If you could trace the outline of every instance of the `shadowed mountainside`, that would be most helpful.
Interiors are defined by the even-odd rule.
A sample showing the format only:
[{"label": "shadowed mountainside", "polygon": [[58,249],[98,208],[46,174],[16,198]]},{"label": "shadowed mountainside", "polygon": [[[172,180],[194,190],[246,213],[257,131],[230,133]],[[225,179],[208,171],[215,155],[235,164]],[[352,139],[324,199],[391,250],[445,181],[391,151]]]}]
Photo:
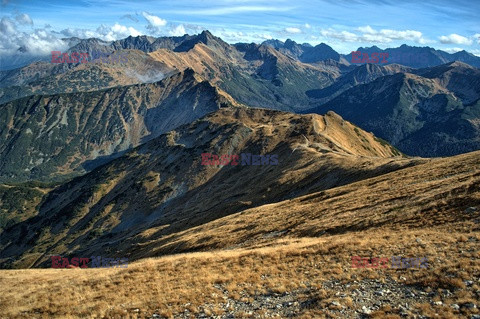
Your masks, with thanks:
[{"label": "shadowed mountainside", "polygon": [[372,82],[352,87],[327,103],[312,109],[307,112],[323,113],[329,110],[333,110],[348,120],[386,140],[406,154],[428,157],[441,156],[448,156],[480,149],[480,82],[480,70],[458,62],[432,68],[417,70],[412,73],[399,73],[378,78]]},{"label": "shadowed mountainside", "polygon": [[[194,73],[191,68],[158,82],[106,89],[98,91],[26,97],[0,105],[0,153],[0,178],[8,180],[42,179],[46,180],[81,172],[87,161],[110,156],[124,151],[185,123],[189,123],[202,116],[219,108],[237,104],[232,98]],[[94,161],[89,168],[95,167]]]}]

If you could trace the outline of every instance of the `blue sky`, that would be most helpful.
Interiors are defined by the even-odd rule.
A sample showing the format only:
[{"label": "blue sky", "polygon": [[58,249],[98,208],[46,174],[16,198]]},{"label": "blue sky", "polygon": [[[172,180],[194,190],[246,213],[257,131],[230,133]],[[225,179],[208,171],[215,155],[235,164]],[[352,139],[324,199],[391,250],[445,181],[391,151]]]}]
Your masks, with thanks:
[{"label": "blue sky", "polygon": [[47,52],[64,48],[65,43],[58,39],[74,36],[82,38],[95,37],[107,40],[112,40],[139,35],[166,36],[198,33],[205,29],[229,42],[259,42],[273,38],[283,40],[289,38],[301,43],[308,42],[314,45],[323,42],[331,46],[340,53],[348,53],[357,48],[375,45],[381,48],[396,47],[404,43],[416,46],[429,46],[449,52],[455,52],[463,49],[480,56],[480,1],[448,1],[440,0],[406,1],[320,0],[316,1],[296,0],[265,1],[261,0],[178,0],[160,1],[138,0],[134,1],[114,0],[35,1],[13,0],[0,0],[0,54],[15,51],[21,46],[32,52]]}]

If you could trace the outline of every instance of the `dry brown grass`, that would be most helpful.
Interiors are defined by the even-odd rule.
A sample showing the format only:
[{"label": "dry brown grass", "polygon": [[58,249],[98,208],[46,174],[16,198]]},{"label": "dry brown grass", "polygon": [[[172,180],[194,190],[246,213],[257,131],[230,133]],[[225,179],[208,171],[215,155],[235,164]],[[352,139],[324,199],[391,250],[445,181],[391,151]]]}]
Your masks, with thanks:
[{"label": "dry brown grass", "polygon": [[[144,249],[155,251],[159,254],[198,250],[243,247],[255,247],[255,245],[268,245],[274,237],[306,237],[361,232],[371,229],[391,229],[391,236],[395,237],[397,232],[413,228],[426,228],[436,226],[468,231],[474,227],[474,220],[479,217],[478,213],[466,213],[465,209],[471,206],[480,206],[480,151],[445,159],[435,159],[423,164],[347,185],[281,202],[245,210],[239,213],[221,218],[206,224],[173,234],[160,237],[150,230],[138,236],[148,244],[138,246],[139,252]],[[457,238],[459,242],[467,240],[469,235],[465,234]],[[363,233],[357,233],[356,238],[364,238]]]},{"label": "dry brown grass", "polygon": [[[223,283],[232,299],[248,298],[262,292],[281,293],[305,287],[305,282],[316,291],[320,303],[317,308],[305,309],[305,314],[322,315],[330,301],[337,300],[348,308],[355,308],[351,298],[340,299],[335,296],[336,291],[320,288],[325,280],[339,279],[348,282],[365,278],[391,278],[400,282],[404,276],[406,284],[438,288],[448,288],[456,293],[449,300],[456,303],[478,300],[472,291],[457,289],[464,288],[463,279],[480,275],[480,266],[476,259],[472,260],[471,252],[478,251],[478,242],[463,242],[458,245],[452,245],[462,233],[447,233],[442,228],[429,230],[407,230],[392,238],[390,231],[366,231],[363,238],[356,239],[350,234],[342,234],[320,238],[309,238],[282,240],[269,247],[186,254],[145,260],[132,264],[126,269],[77,269],[5,270],[0,273],[0,315],[8,317],[49,317],[53,315],[63,317],[108,317],[123,316],[142,317],[155,312],[167,317],[187,309],[192,313],[199,313],[208,304],[221,303],[221,292],[217,287],[218,283]],[[369,256],[390,256],[395,255],[412,256],[427,255],[431,260],[429,269],[415,270],[373,269],[352,269],[350,257],[354,255]],[[426,315],[438,312],[432,305],[419,305],[419,309]],[[414,238],[422,238],[425,248],[420,247]],[[220,309],[213,309],[209,312],[221,313]],[[337,307],[327,307],[333,311]],[[452,277],[446,280],[446,274]],[[388,313],[384,308],[381,313]]]},{"label": "dry brown grass", "polygon": [[[127,269],[60,269],[4,270],[0,272],[0,316],[11,318],[48,318],[54,316],[63,318],[144,317],[157,313],[168,319],[186,309],[191,313],[229,313],[234,309],[220,309],[225,293],[234,300],[250,301],[256,296],[268,293],[275,294],[307,289],[310,294],[296,296],[301,300],[307,298],[316,300],[311,306],[303,308],[296,314],[301,318],[338,318],[338,307],[330,306],[332,301],[337,301],[350,310],[360,308],[349,296],[339,297],[336,290],[324,287],[325,281],[338,280],[346,284],[365,279],[392,280],[408,287],[420,287],[428,292],[449,290],[452,294],[447,297],[436,297],[430,301],[443,301],[445,307],[423,302],[413,306],[414,310],[426,316],[445,318],[467,317],[479,311],[474,309],[455,311],[446,305],[469,302],[478,303],[478,292],[480,274],[479,251],[479,211],[467,213],[465,209],[470,206],[480,206],[480,172],[478,168],[478,152],[449,159],[436,159],[426,164],[326,191],[283,202],[244,211],[177,234],[165,248],[181,244],[189,249],[203,247],[222,248],[217,250],[175,255],[143,260],[129,265]],[[394,256],[429,257],[428,269],[351,269],[351,256],[389,257]],[[371,314],[375,318],[399,318],[399,313],[394,303]],[[473,280],[475,284],[466,287],[464,280]],[[249,313],[238,313],[238,317],[249,317]],[[349,289],[357,289],[358,285],[352,284]]]}]

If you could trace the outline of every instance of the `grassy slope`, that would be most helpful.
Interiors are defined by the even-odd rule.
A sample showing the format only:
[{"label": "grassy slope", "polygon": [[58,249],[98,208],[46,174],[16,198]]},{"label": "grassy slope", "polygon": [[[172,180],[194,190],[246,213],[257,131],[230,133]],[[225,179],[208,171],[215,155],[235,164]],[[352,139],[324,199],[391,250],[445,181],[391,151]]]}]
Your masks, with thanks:
[{"label": "grassy slope", "polygon": [[[303,318],[334,318],[359,316],[353,311],[383,299],[384,305],[369,316],[379,318],[398,318],[402,310],[411,318],[415,314],[445,318],[468,318],[479,309],[463,307],[469,303],[478,303],[480,268],[478,261],[480,186],[480,151],[445,159],[435,159],[426,163],[362,181],[290,200],[247,210],[177,234],[177,243],[196,249],[212,246],[223,249],[212,252],[201,252],[143,260],[129,265],[128,269],[26,270],[2,271],[0,277],[0,315],[8,317],[56,316],[69,317],[145,317],[156,313],[168,318],[180,312],[184,314],[203,314],[207,316],[234,314],[236,318],[290,313]],[[350,258],[357,255],[374,257],[407,256],[429,256],[429,268],[421,270],[369,269],[351,269]],[[266,298],[277,300],[289,297],[293,302],[287,310],[247,307]],[[370,296],[370,300],[357,297],[369,284],[392,289],[386,297]],[[459,311],[449,306],[453,303],[461,305]],[[406,311],[398,307],[406,303],[410,305]],[[443,301],[441,305],[434,305],[432,301]],[[406,288],[413,296],[402,293]]]},{"label": "grassy slope", "polygon": [[[324,116],[312,115],[294,115],[283,112],[244,108],[230,108],[217,111],[191,124],[161,136],[88,174],[73,180],[49,193],[39,210],[39,215],[14,228],[0,240],[1,267],[23,268],[44,266],[49,259],[41,254],[116,253],[128,254],[130,258],[156,257],[156,250],[146,246],[150,241],[162,247],[171,240],[171,234],[247,209],[350,183],[419,163],[424,160],[395,157],[396,151],[386,144],[377,141],[373,135],[360,130],[331,112]],[[209,151],[217,154],[264,153],[279,154],[280,164],[273,166],[233,166],[217,167],[201,165],[201,153]],[[144,236],[142,232],[152,230],[153,236]],[[171,246],[163,252],[170,253]]]}]

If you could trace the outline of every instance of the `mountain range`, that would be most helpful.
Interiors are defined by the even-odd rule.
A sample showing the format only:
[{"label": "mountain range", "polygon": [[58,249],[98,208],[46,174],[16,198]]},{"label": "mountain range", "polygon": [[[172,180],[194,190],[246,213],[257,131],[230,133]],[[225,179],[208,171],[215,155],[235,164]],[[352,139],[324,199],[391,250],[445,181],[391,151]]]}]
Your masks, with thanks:
[{"label": "mountain range", "polygon": [[[59,180],[88,171],[129,149],[183,124],[189,123],[224,105],[236,104],[301,113],[325,113],[331,110],[390,143],[405,154],[425,157],[454,155],[479,149],[479,70],[461,62],[442,63],[455,56],[431,49],[403,46],[390,52],[406,52],[413,55],[428,51],[447,60],[430,60],[440,65],[420,68],[396,64],[350,64],[348,57],[340,55],[327,45],[298,44],[293,41],[267,41],[261,44],[240,43],[231,45],[205,31],[193,36],[152,38],[147,36],[133,37],[107,43],[97,39],[72,39],[69,52],[88,52],[101,51],[114,55],[125,54],[128,63],[106,63],[99,61],[78,64],[37,62],[24,67],[0,73],[0,109],[4,110],[0,118],[1,153],[0,158],[0,181]],[[376,47],[365,50],[370,53]]]},{"label": "mountain range", "polygon": [[[479,271],[478,262],[480,195],[480,72],[477,57],[463,51],[452,55],[435,49],[405,46],[383,50],[376,47],[357,49],[368,54],[382,52],[390,55],[387,63],[351,63],[351,56],[339,54],[326,44],[313,46],[288,40],[230,44],[204,30],[201,34],[176,37],[130,37],[116,41],[70,38],[68,52],[97,52],[126,57],[126,61],[115,63],[98,60],[81,63],[51,63],[43,60],[0,72],[0,268],[4,269],[0,281],[0,317],[63,317],[207,318],[249,317],[262,310],[262,316],[347,318],[432,317],[440,312],[445,318],[473,318],[477,311]],[[96,256],[128,260],[128,269],[50,269],[53,255],[66,260]],[[429,269],[373,268],[375,258],[428,258]],[[357,257],[368,262],[367,269],[359,269],[351,263]],[[205,162],[206,154],[221,161]],[[225,162],[225,157],[239,161]]]},{"label": "mountain range", "polygon": [[[234,106],[219,110],[149,141],[85,175],[74,179],[50,191],[41,202],[36,216],[5,230],[0,243],[0,265],[7,267],[30,267],[45,266],[49,258],[38,253],[89,254],[105,252],[106,240],[124,254],[145,256],[159,250],[150,248],[140,249],[142,233],[157,230],[157,236],[167,238],[178,232],[228,215],[241,210],[280,201],[350,183],[410,166],[423,161],[401,157],[398,151],[383,141],[349,123],[333,112],[323,115],[297,115],[278,111]],[[278,165],[243,166],[221,165],[201,165],[201,153],[226,154],[277,154]],[[88,250],[74,251],[75,247],[88,247]]]},{"label": "mountain range", "polygon": [[[426,157],[437,156],[449,156],[476,150],[480,148],[480,70],[460,62],[454,62],[426,69],[407,70],[379,77],[370,82],[354,86],[344,91],[333,99],[307,111],[320,113],[332,110],[363,128],[372,132],[388,141],[407,154]],[[334,93],[338,93],[348,86],[351,77],[346,77],[348,83],[336,82],[343,86]],[[328,88],[317,92],[318,96],[329,93]]]},{"label": "mountain range", "polygon": [[[347,59],[323,43],[317,46],[272,40],[259,44],[238,43],[232,46],[205,30],[200,35],[156,38],[144,36],[109,42],[93,39],[71,39],[70,51],[102,51],[112,55],[125,54],[128,62],[115,64],[96,61],[74,64],[35,63],[2,73],[0,84],[0,139],[0,180],[5,200],[1,225],[15,235],[4,242],[5,264],[18,265],[18,260],[11,261],[12,239],[22,233],[19,229],[39,227],[35,233],[58,220],[69,229],[75,225],[78,239],[91,248],[104,232],[126,242],[132,231],[143,232],[143,224],[162,219],[161,223],[183,228],[186,220],[197,225],[253,205],[262,205],[349,183],[422,162],[409,156],[435,157],[456,155],[480,149],[480,71],[475,67],[459,61],[419,68],[397,64],[371,64],[351,65]],[[199,166],[200,154],[205,152],[231,154],[272,152],[284,160],[280,176],[277,167],[262,167],[247,171],[232,167],[218,168]],[[43,246],[60,238],[40,236],[29,238],[21,245],[28,256],[32,244]],[[272,184],[255,192],[245,191],[248,185],[234,182],[236,174],[259,185],[270,178]],[[11,200],[9,190],[25,195],[26,201]],[[208,216],[194,217],[200,207],[210,207]],[[419,49],[402,46],[401,50],[417,54]],[[204,198],[197,208],[191,198]],[[105,229],[92,238],[93,229]],[[232,189],[224,194],[226,180]],[[45,262],[39,259],[30,265],[38,266]],[[136,197],[137,203],[122,201]],[[312,181],[311,176],[318,176],[319,182]]]}]

